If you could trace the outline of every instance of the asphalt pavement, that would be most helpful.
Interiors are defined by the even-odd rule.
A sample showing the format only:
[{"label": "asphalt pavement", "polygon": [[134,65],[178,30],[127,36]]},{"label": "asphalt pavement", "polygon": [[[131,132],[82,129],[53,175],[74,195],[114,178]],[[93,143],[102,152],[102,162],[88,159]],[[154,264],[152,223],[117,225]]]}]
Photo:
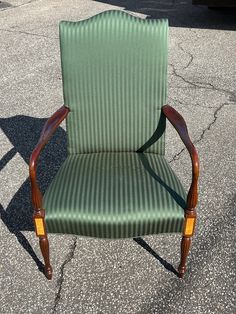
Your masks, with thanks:
[{"label": "asphalt pavement", "polygon": [[[9,0],[0,2],[0,177],[1,181],[0,198],[0,314],[50,313],[109,314],[117,313],[147,314],[151,313],[162,314],[188,313],[197,314],[236,314],[236,218],[235,214],[236,206],[236,86],[236,28],[235,9],[210,10],[204,6],[192,6],[190,1],[131,1],[101,0],[97,1],[81,0]],[[168,81],[168,102],[184,116],[188,126],[190,135],[199,153],[201,170],[199,186],[198,224],[187,264],[188,270],[184,279],[180,280],[173,271],[179,264],[181,234],[174,234],[146,236],[138,240],[101,240],[68,235],[50,235],[51,261],[54,271],[52,281],[47,281],[42,272],[42,259],[37,239],[33,231],[28,168],[29,156],[37,142],[42,127],[47,118],[63,104],[59,49],[58,24],[60,20],[80,20],[109,9],[127,10],[142,18],[168,17],[170,26]],[[39,182],[44,192],[66,156],[66,137],[64,123],[44,150],[39,162]],[[166,142],[166,157],[187,190],[191,177],[191,166],[190,159],[174,129],[168,124]]]}]

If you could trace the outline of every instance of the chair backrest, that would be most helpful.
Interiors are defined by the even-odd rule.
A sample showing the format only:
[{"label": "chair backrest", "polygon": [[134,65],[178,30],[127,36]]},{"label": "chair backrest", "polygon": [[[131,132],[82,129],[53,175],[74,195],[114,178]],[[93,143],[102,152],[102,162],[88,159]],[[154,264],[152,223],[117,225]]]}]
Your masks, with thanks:
[{"label": "chair backrest", "polygon": [[[75,22],[61,21],[60,26],[60,37],[64,102],[71,110],[67,118],[68,146],[68,153],[82,153],[116,151],[136,151],[151,138],[161,120],[161,108],[166,102],[167,76],[167,55],[168,21],[164,19],[156,20],[138,18],[121,11],[106,11],[83,21]],[[146,151],[164,155],[164,132],[159,140]]]}]

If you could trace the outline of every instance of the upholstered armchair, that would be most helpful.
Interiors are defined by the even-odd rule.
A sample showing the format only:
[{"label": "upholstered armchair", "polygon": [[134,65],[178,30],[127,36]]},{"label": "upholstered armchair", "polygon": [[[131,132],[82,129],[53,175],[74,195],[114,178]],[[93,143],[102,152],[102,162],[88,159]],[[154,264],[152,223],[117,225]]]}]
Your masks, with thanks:
[{"label": "upholstered armchair", "polygon": [[[197,186],[199,167],[198,155],[188,135],[187,127],[181,115],[166,103],[167,83],[167,57],[168,25],[167,20],[140,19],[122,11],[107,11],[86,20],[75,22],[60,22],[60,36],[64,105],[46,122],[37,145],[32,153],[30,161],[30,174],[35,227],[45,264],[45,275],[50,280],[52,276],[52,268],[50,264],[48,233],[63,233],[102,238],[134,238],[145,235],[163,233],[182,233],[181,259],[178,271],[180,277],[184,276],[186,260],[188,254],[196,220]],[[40,153],[63,119],[66,119],[68,155],[43,197],[37,183],[36,173],[37,161]],[[192,163],[192,183],[187,194],[165,158],[165,136],[166,118],[174,126],[190,155]]]}]

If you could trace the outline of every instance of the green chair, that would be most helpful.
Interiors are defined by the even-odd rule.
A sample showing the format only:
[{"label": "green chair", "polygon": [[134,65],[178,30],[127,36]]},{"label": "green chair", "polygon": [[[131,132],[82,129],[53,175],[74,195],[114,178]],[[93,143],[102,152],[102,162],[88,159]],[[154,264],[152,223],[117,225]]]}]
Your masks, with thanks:
[{"label": "green chair", "polygon": [[[45,275],[49,280],[53,276],[49,258],[49,247],[47,233],[64,233],[103,238],[133,238],[150,234],[182,232],[181,257],[178,276],[182,277],[186,269],[185,265],[196,220],[197,188],[199,165],[197,153],[189,138],[186,125],[182,117],[171,107],[166,105],[167,77],[167,56],[168,24],[167,20],[144,20],[121,11],[107,11],[80,22],[60,22],[60,39],[64,100],[64,105],[46,122],[38,143],[31,156],[30,163],[30,172],[35,229],[40,242],[40,246],[45,263]],[[36,179],[37,159],[42,149],[61,122],[66,117],[68,156],[42,198]],[[192,184],[187,195],[165,158],[165,130],[166,118],[173,124],[190,154],[192,161]]]}]

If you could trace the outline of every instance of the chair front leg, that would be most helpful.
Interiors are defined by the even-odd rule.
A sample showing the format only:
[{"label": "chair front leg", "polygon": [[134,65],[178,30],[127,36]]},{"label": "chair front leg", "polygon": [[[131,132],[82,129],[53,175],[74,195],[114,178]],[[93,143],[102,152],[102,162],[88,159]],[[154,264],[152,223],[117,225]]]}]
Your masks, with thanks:
[{"label": "chair front leg", "polygon": [[186,210],[185,213],[185,219],[183,233],[181,244],[181,259],[180,264],[178,268],[180,278],[183,278],[184,274],[186,270],[186,263],[187,257],[189,252],[193,234],[194,234],[194,230],[196,221],[196,212],[195,208],[190,210]]},{"label": "chair front leg", "polygon": [[39,237],[39,241],[41,252],[43,256],[45,265],[44,269],[44,273],[47,279],[51,280],[52,276],[52,268],[50,264],[49,251],[49,241],[48,241],[46,229],[45,224],[45,211],[44,209],[34,210],[34,215],[33,217],[35,228],[36,235]]}]

